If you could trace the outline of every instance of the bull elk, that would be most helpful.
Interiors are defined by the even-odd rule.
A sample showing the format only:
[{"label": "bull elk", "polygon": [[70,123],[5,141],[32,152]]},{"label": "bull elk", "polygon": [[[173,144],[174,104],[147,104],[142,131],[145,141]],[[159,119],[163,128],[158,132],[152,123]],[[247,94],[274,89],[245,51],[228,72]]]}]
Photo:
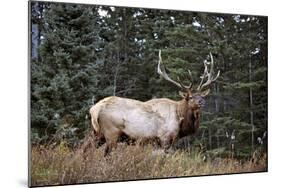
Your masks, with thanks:
[{"label": "bull elk", "polygon": [[[178,138],[193,134],[197,131],[199,127],[200,109],[205,103],[204,97],[209,94],[210,90],[208,86],[216,80],[220,74],[220,70],[215,77],[214,74],[214,64],[212,54],[210,53],[211,62],[204,61],[204,71],[199,84],[197,88],[193,89],[193,78],[190,70],[188,70],[190,84],[187,86],[183,84],[180,80],[175,81],[168,76],[162,61],[160,49],[159,54],[159,59],[157,69],[157,73],[165,79],[175,85],[180,89],[180,94],[183,100],[176,101],[165,98],[158,98],[143,102],[137,100],[112,96],[103,99],[90,108],[91,121],[95,134],[104,136],[106,143],[105,156],[111,151],[113,147],[116,147],[118,138],[124,134],[133,139],[146,138],[159,138],[161,145],[165,150],[169,148],[174,141]],[[208,64],[210,64],[210,69],[208,72]]]}]

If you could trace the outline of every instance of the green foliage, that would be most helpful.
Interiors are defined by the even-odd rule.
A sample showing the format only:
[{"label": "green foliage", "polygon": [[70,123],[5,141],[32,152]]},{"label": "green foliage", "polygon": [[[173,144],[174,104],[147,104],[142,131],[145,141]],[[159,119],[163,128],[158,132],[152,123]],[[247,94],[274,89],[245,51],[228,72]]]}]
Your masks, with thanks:
[{"label": "green foliage", "polygon": [[[180,99],[177,88],[159,77],[156,71],[158,59],[158,50],[162,49],[162,58],[167,68],[168,74],[174,79],[180,78],[188,85],[188,70],[192,71],[193,78],[197,86],[203,71],[203,64],[205,60],[210,61],[209,52],[213,53],[215,64],[215,70],[221,70],[221,75],[217,81],[211,88],[211,94],[206,98],[207,106],[203,109],[199,133],[193,137],[192,142],[199,143],[208,149],[225,149],[219,151],[232,152],[229,145],[234,143],[237,153],[249,155],[254,149],[261,146],[256,140],[267,131],[267,18],[258,16],[213,14],[171,11],[167,10],[154,10],[139,8],[132,8],[97,6],[51,3],[33,3],[33,10],[39,5],[41,12],[33,11],[32,24],[40,24],[40,37],[39,58],[31,62],[31,109],[32,143],[43,143],[65,139],[72,145],[77,144],[88,130],[90,126],[88,111],[92,104],[105,97],[113,95],[141,100],[145,101],[155,97],[165,97],[176,100]],[[235,140],[229,139],[233,132]]]},{"label": "green foliage", "polygon": [[[101,41],[97,38],[99,30],[97,20],[97,8],[87,7],[79,5],[55,4],[50,4],[48,8],[44,13],[44,27],[42,31],[43,35],[42,43],[39,49],[41,60],[35,61],[31,64],[32,88],[31,87],[32,97],[32,102],[31,106],[32,116],[32,128],[40,127],[50,137],[68,137],[79,136],[88,127],[87,117],[88,107],[91,103],[91,99],[95,92],[98,80],[96,75],[98,65],[94,62],[98,60],[96,49]],[[69,127],[76,127],[72,129],[60,129],[65,125]],[[39,137],[43,135],[43,131],[40,131]]]}]

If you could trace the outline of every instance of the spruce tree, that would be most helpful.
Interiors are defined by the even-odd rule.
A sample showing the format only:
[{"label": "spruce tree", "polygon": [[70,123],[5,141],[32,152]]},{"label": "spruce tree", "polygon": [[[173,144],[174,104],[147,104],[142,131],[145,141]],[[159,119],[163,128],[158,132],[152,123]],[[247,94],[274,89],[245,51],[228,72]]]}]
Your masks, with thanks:
[{"label": "spruce tree", "polygon": [[31,65],[32,67],[31,76],[32,82],[32,103],[31,107],[32,119],[32,128],[41,128],[40,134],[45,134],[49,136],[53,134],[60,139],[71,138],[70,142],[77,141],[79,134],[82,133],[89,124],[87,117],[88,111],[91,104],[91,99],[97,89],[97,82],[96,69],[99,65],[98,62],[99,56],[98,52],[101,41],[98,36],[99,29],[98,24],[97,7],[69,4],[51,4],[47,12],[45,10],[44,19],[43,39],[40,49],[41,61]]}]

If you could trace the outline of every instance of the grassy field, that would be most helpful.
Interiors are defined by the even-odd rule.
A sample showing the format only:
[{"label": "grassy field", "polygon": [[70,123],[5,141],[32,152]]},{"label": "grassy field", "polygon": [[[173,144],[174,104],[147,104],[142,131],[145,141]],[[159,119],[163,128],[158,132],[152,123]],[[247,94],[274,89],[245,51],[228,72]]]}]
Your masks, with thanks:
[{"label": "grassy field", "polygon": [[97,149],[93,147],[84,152],[79,148],[72,150],[63,143],[53,148],[44,146],[33,146],[31,152],[31,182],[32,186],[48,185],[67,184],[95,182],[142,179],[172,177],[183,176],[193,176],[213,174],[238,173],[245,172],[258,172],[267,170],[267,164],[265,155],[259,159],[242,161],[231,158],[217,158],[211,159],[205,158],[205,155],[199,152],[187,152],[182,150],[178,150],[171,154],[166,154],[160,150],[157,150],[151,145],[142,146],[138,145],[128,145],[121,143],[118,145],[117,149],[112,151],[111,155],[105,158],[103,155],[104,146]]}]

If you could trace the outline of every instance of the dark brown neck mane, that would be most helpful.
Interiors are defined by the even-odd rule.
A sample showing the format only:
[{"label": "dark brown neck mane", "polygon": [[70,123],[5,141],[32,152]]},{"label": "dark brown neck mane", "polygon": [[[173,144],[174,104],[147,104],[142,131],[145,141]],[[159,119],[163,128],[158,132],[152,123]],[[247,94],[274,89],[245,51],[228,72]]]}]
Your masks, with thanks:
[{"label": "dark brown neck mane", "polygon": [[199,112],[196,112],[188,106],[188,102],[185,100],[181,100],[180,103],[178,110],[178,114],[180,118],[183,118],[180,124],[179,138],[181,138],[196,133],[199,127],[199,114],[194,114]]}]

